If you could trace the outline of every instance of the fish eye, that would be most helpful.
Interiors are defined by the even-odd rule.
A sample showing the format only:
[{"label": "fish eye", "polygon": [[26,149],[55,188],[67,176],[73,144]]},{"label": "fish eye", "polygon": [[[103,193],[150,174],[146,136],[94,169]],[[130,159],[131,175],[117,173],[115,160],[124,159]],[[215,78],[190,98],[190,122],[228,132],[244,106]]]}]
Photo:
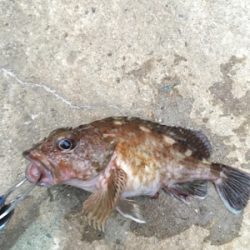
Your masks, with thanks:
[{"label": "fish eye", "polygon": [[57,147],[62,151],[69,150],[73,149],[75,146],[74,142],[72,141],[74,140],[68,139],[63,138],[65,139],[60,139],[57,143]]}]

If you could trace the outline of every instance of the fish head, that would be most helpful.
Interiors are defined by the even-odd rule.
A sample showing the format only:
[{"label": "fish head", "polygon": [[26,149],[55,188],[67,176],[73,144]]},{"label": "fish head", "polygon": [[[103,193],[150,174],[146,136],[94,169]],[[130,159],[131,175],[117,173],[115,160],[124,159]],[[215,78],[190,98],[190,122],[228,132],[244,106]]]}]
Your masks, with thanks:
[{"label": "fish head", "polygon": [[65,183],[69,180],[74,179],[89,180],[93,174],[91,167],[91,161],[88,160],[89,151],[86,146],[86,141],[77,130],[70,128],[61,128],[51,132],[48,137],[36,144],[31,148],[23,152],[23,156],[30,162],[26,169],[26,178],[31,182],[41,186],[48,186]]}]

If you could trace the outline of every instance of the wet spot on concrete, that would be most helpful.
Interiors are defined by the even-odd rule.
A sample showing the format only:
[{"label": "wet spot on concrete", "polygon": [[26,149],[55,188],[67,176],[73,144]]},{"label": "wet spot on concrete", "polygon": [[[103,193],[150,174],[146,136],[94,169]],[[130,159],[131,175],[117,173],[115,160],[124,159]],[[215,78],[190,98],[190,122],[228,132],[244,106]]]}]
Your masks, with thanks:
[{"label": "wet spot on concrete", "polygon": [[80,52],[75,51],[71,51],[68,56],[67,59],[66,58],[68,64],[70,65],[74,64],[75,60],[76,62],[77,56],[79,53]]},{"label": "wet spot on concrete", "polygon": [[177,85],[170,85],[170,87],[169,91],[163,91],[162,87],[164,85],[162,85],[159,89],[156,97],[157,101],[154,114],[155,117],[164,117],[165,119],[160,122],[168,125],[172,125],[183,126],[184,123],[186,128],[187,127],[192,127],[192,124],[189,124],[186,122],[188,119],[192,110],[193,104],[193,98],[185,98],[185,102],[178,90],[174,87]]},{"label": "wet spot on concrete", "polygon": [[39,218],[39,212],[40,214],[39,207],[40,205],[43,200],[43,198],[41,198],[35,202],[31,199],[33,198],[31,197],[25,200],[18,208],[16,208],[15,212],[9,224],[4,231],[1,232],[0,237],[0,245],[1,250],[9,250],[18,240],[25,230],[27,228],[35,221],[38,216]]},{"label": "wet spot on concrete", "polygon": [[107,55],[109,57],[113,56],[112,55],[112,52],[108,52]]},{"label": "wet spot on concrete", "polygon": [[239,115],[248,114],[247,110],[249,105],[250,91],[246,92],[245,96],[244,96],[240,98],[234,98],[233,94],[232,93],[232,85],[234,82],[233,77],[237,72],[238,68],[243,65],[246,59],[245,57],[239,58],[235,56],[232,56],[229,60],[229,61],[225,63],[220,65],[220,69],[222,76],[222,81],[214,83],[209,89],[212,94],[214,97],[214,101],[213,101],[215,105],[221,104],[223,105],[224,115],[228,115],[232,113],[237,116]]},{"label": "wet spot on concrete", "polygon": [[[164,193],[161,194],[158,200],[153,200],[147,197],[139,197],[135,199],[142,208],[144,218],[148,222],[145,224],[139,224],[124,218],[115,211],[113,215],[109,220],[107,224],[105,233],[99,231],[88,225],[81,213],[83,202],[88,198],[89,193],[76,188],[65,186],[51,188],[52,203],[60,210],[63,209],[64,219],[60,223],[70,230],[66,230],[69,238],[89,243],[104,239],[113,244],[118,240],[122,245],[126,238],[125,231],[130,230],[135,234],[141,236],[150,237],[154,236],[161,240],[181,233],[193,225],[201,226],[209,230],[211,234],[205,239],[213,244],[218,245],[228,242],[237,237],[240,229],[242,219],[242,215],[236,216],[228,212],[212,186],[209,187],[209,196],[204,200],[192,199],[189,206],[176,199]],[[8,250],[15,242],[23,231],[19,228],[27,228],[32,221],[39,215],[39,204],[32,207],[30,203],[26,206],[33,209],[27,211],[27,216],[23,218],[19,224],[15,222],[15,229],[10,228],[8,234],[13,240],[9,242],[4,242],[5,237],[0,236],[1,249]],[[54,237],[55,236],[47,233],[46,238]],[[55,217],[56,215],[58,211],[55,211]],[[116,231],[119,227],[119,232]]]},{"label": "wet spot on concrete", "polygon": [[177,93],[179,92],[176,90],[176,86],[180,85],[181,84],[180,80],[178,76],[174,75],[175,76],[165,76],[161,81],[161,85],[162,87],[160,91],[164,93],[170,93],[174,91]]},{"label": "wet spot on concrete", "polygon": [[[67,211],[64,216],[65,220],[65,222],[69,227],[73,228],[77,228],[78,233],[79,232],[80,236],[79,240],[88,242],[92,242],[98,240],[100,240],[104,238],[104,233],[94,229],[93,227],[88,225],[82,213],[83,202],[88,198],[89,194],[89,193],[77,188],[67,186],[63,186],[61,187],[57,187],[55,191],[55,200],[57,200],[60,204],[61,202],[61,206],[67,206]],[[68,195],[67,203],[65,199]],[[76,235],[73,237],[77,237]]]},{"label": "wet spot on concrete", "polygon": [[184,56],[178,55],[176,52],[174,55],[174,65],[176,66],[180,64],[182,62],[186,62],[187,60]]},{"label": "wet spot on concrete", "polygon": [[246,160],[249,161],[250,161],[250,149],[249,149],[246,154]]},{"label": "wet spot on concrete", "polygon": [[100,240],[104,238],[104,232],[99,232],[101,231],[96,230],[91,226],[88,225],[84,227],[81,233],[82,237],[81,240],[83,241],[90,242],[90,243],[97,240]]},{"label": "wet spot on concrete", "polygon": [[154,59],[152,58],[146,61],[141,65],[140,64],[139,68],[132,70],[126,74],[131,75],[133,76],[141,82],[144,82],[144,78],[153,70],[154,66]]},{"label": "wet spot on concrete", "polygon": [[238,236],[242,220],[242,215],[237,216],[227,211],[213,187],[209,187],[209,196],[204,200],[192,199],[189,205],[187,205],[165,194],[161,193],[159,200],[153,200],[146,198],[140,198],[139,201],[142,207],[147,224],[139,224],[132,222],[131,223],[130,229],[137,235],[148,237],[154,236],[160,239],[168,238],[181,233],[193,225],[201,226],[209,230],[211,234],[205,239],[215,245],[220,245],[230,241]]}]

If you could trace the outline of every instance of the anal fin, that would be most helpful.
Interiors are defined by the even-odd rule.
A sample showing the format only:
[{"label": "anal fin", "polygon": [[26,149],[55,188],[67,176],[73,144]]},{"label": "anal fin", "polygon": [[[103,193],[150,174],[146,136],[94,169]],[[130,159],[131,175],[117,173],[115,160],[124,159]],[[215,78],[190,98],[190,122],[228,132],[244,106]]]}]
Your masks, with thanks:
[{"label": "anal fin", "polygon": [[186,203],[187,203],[189,197],[194,196],[192,197],[197,197],[201,199],[203,199],[206,197],[207,193],[207,182],[205,181],[201,181],[197,180],[197,181],[181,183],[177,183],[172,185],[169,187],[167,187],[163,188],[164,191],[171,194],[172,195],[178,199]]}]

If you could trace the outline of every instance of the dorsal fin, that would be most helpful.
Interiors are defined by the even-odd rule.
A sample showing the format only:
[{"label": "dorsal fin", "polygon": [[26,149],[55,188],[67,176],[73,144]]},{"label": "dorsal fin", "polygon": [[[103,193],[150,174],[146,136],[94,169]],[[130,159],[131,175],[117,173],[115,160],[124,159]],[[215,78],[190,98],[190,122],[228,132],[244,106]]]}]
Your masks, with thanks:
[{"label": "dorsal fin", "polygon": [[212,147],[207,137],[200,131],[193,130],[180,127],[170,126],[164,125],[154,122],[136,117],[110,117],[96,122],[105,122],[117,120],[120,121],[124,121],[134,123],[139,125],[143,125],[148,128],[158,133],[164,134],[170,137],[175,140],[182,149],[183,153],[188,149],[192,151],[192,156],[200,160],[203,159],[208,159],[210,156],[212,151]]},{"label": "dorsal fin", "polygon": [[177,141],[180,146],[184,149],[183,151],[190,149],[192,152],[192,156],[200,160],[203,159],[208,159],[210,156],[212,152],[212,147],[209,140],[208,139],[201,131],[193,130],[180,127],[163,125],[161,124],[146,120],[144,120],[134,117],[136,118],[130,118],[130,121],[141,123],[145,124],[146,127],[148,127],[154,131],[164,134],[168,136]]},{"label": "dorsal fin", "polygon": [[175,140],[183,146],[192,151],[192,156],[193,156],[199,159],[208,159],[210,156],[212,151],[212,147],[207,137],[200,131],[193,130],[187,129],[180,127],[175,127],[160,125],[157,130],[160,132],[165,134],[169,136]]}]

